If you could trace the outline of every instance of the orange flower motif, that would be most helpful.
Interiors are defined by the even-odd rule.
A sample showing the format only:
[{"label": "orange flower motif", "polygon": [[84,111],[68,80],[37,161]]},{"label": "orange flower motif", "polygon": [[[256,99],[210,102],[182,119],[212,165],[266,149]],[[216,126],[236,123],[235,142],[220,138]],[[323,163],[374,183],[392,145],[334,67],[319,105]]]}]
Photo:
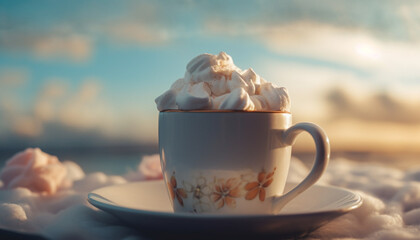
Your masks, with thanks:
[{"label": "orange flower motif", "polygon": [[184,206],[183,198],[187,198],[187,194],[185,190],[183,188],[179,188],[177,185],[177,182],[175,177],[173,176],[172,175],[169,184],[168,182],[168,187],[172,201],[176,198],[181,206]]},{"label": "orange flower motif", "polygon": [[265,188],[267,188],[273,181],[273,176],[276,169],[275,167],[274,169],[271,173],[266,174],[264,170],[258,174],[257,181],[248,183],[245,186],[245,190],[247,190],[245,197],[246,200],[250,200],[254,199],[258,194],[259,196],[259,200],[264,202],[266,194]]},{"label": "orange flower motif", "polygon": [[234,178],[229,178],[226,182],[222,179],[221,179],[216,183],[214,191],[211,195],[211,200],[217,205],[217,209],[218,209],[222,208],[225,204],[229,207],[234,208],[236,207],[236,200],[233,198],[237,198],[240,197],[240,190],[238,181]]}]

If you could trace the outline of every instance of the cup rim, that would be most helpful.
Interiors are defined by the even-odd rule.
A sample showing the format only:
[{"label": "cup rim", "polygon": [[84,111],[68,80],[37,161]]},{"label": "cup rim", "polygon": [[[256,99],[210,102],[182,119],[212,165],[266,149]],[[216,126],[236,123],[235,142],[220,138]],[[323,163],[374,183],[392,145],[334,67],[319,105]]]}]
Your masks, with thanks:
[{"label": "cup rim", "polygon": [[277,111],[273,110],[265,111],[257,110],[259,111],[238,110],[221,110],[217,109],[197,110],[187,110],[171,109],[167,109],[169,110],[163,110],[158,112],[161,113],[249,113],[272,113],[287,114],[291,114],[291,112],[285,111]]}]

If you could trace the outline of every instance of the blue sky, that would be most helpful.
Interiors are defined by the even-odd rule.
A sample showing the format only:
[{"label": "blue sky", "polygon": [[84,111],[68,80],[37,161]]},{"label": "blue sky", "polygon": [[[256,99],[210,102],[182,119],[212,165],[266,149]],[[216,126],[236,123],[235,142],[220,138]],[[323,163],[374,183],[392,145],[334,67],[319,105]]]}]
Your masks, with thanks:
[{"label": "blue sky", "polygon": [[[0,146],[56,145],[67,146],[96,142],[96,144],[157,143],[157,112],[153,99],[167,89],[173,81],[183,76],[187,62],[196,55],[206,52],[216,54],[223,50],[232,56],[237,66],[244,69],[250,67],[267,80],[288,88],[292,99],[292,110],[296,121],[312,121],[324,126],[339,147],[363,148],[368,143],[368,147],[380,149],[392,145],[384,131],[391,127],[396,129],[401,139],[400,148],[411,150],[417,145],[415,135],[420,132],[418,108],[420,104],[420,34],[420,4],[414,1],[312,1],[96,1],[70,2],[46,1],[28,2],[4,1],[0,10]],[[373,138],[360,141],[360,132],[370,131]]]}]

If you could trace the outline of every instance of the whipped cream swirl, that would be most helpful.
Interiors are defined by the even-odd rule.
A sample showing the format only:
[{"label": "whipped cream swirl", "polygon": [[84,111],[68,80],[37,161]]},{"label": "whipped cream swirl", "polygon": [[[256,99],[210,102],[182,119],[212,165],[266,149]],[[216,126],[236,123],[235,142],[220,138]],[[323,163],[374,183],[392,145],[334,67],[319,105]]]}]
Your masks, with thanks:
[{"label": "whipped cream swirl", "polygon": [[201,54],[190,61],[187,65],[184,78],[180,78],[172,84],[171,88],[155,99],[156,104],[159,111],[175,109],[184,110],[204,110],[209,109],[232,110],[257,111],[290,111],[290,100],[286,88],[282,87],[278,87],[271,83],[266,81],[254,72],[252,68],[242,70],[235,65],[231,57],[223,51],[217,55],[207,54]]}]

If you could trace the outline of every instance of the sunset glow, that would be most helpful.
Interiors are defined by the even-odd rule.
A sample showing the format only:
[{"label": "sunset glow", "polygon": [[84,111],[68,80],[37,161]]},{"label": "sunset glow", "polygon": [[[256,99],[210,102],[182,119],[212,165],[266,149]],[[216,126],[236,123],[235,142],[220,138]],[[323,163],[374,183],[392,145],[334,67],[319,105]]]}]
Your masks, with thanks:
[{"label": "sunset glow", "polygon": [[380,55],[378,51],[374,46],[369,44],[370,43],[360,43],[355,46],[355,52],[362,57],[371,60],[376,61],[381,59]]}]

